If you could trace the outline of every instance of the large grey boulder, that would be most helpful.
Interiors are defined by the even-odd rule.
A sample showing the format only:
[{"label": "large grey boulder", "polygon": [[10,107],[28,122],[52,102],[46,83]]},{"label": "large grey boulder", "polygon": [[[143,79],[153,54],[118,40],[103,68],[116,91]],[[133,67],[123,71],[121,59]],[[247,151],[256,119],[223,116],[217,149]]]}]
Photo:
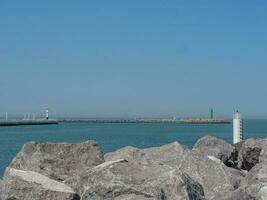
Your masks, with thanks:
[{"label": "large grey boulder", "polygon": [[154,147],[150,148],[140,149],[133,147],[125,147],[114,152],[105,154],[105,160],[108,161],[123,159],[128,160],[126,161],[142,164],[150,164],[154,163],[167,165],[175,167],[186,157],[186,154],[188,154],[189,150],[186,146],[182,145],[177,142],[172,142],[174,143],[164,145],[159,147]]},{"label": "large grey boulder", "polygon": [[[167,165],[155,163],[145,164],[131,162],[121,159],[106,162],[89,170],[85,173],[83,173],[78,177],[67,181],[70,186],[72,182],[79,192],[82,193],[82,200],[157,200],[165,200],[169,199],[182,200],[205,200],[204,193],[202,186],[186,174],[182,173],[179,169],[176,169]],[[80,183],[77,185],[74,184]]]},{"label": "large grey boulder", "polygon": [[31,171],[27,171],[19,170],[12,168],[7,168],[4,178],[4,183],[3,200],[53,200],[51,199],[58,200],[79,200],[80,198],[74,191],[73,189],[66,185],[57,181],[51,179],[45,176],[35,172]]},{"label": "large grey boulder", "polygon": [[88,141],[86,142],[77,144],[57,143],[42,143],[32,142],[25,144],[19,154],[15,157],[9,167],[29,171],[34,171],[42,174],[51,178],[59,181],[63,181],[81,171],[85,171],[104,162],[104,156],[99,146],[93,141]]},{"label": "large grey boulder", "polygon": [[214,160],[210,155],[210,157],[204,156],[197,151],[193,150],[188,154],[186,155],[186,159],[183,159],[183,162],[179,166],[180,170],[185,173],[190,175],[192,178],[203,186],[206,198],[215,200],[216,199],[222,199],[225,195],[227,193],[235,191],[239,186],[241,181],[245,176],[246,174],[239,170],[225,166],[223,162],[219,162],[216,157]]},{"label": "large grey boulder", "polygon": [[[168,144],[160,147],[141,149],[130,147],[123,148],[115,152],[106,154],[105,159],[106,161],[110,161],[118,159],[124,159],[128,161],[133,165],[140,164],[147,165],[154,164],[168,166],[174,169],[178,169],[183,173],[188,174],[195,180],[203,186],[206,198],[209,199],[218,199],[224,197],[225,193],[235,191],[239,187],[240,181],[244,178],[245,174],[242,171],[227,167],[222,161],[217,158],[213,156],[209,156],[208,157],[209,153],[204,153],[197,148],[195,150],[191,151],[184,146],[176,142],[174,143]],[[220,141],[223,145],[227,146],[224,141]],[[201,147],[201,145],[198,146],[202,149],[205,149]],[[228,154],[223,155],[230,155],[230,151]],[[233,148],[232,146],[231,152]]]},{"label": "large grey boulder", "polygon": [[213,156],[221,160],[226,164],[227,164],[232,157],[235,151],[234,146],[221,139],[216,138],[211,136],[206,136],[196,141],[198,142],[194,145],[193,150],[198,151],[199,151],[200,154],[207,156]]},{"label": "large grey boulder", "polygon": [[260,199],[266,196],[267,188],[267,162],[262,162],[253,167],[248,173],[246,177],[242,180],[241,184],[241,188],[243,188],[246,192],[248,196],[252,199]]},{"label": "large grey boulder", "polygon": [[267,140],[265,139],[248,139],[241,143],[241,146],[238,152],[238,167],[245,170],[249,170],[248,171],[257,164],[257,163],[266,161],[267,155],[266,147],[267,145]]}]

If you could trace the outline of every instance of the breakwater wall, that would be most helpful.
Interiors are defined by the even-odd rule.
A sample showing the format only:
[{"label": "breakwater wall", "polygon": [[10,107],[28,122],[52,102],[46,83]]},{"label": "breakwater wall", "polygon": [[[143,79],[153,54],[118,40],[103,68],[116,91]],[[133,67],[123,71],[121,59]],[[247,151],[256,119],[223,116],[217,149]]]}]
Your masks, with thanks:
[{"label": "breakwater wall", "polygon": [[50,119],[52,120],[4,120],[0,121],[0,126],[13,126],[30,125],[45,125],[58,124],[58,121],[56,120]]},{"label": "breakwater wall", "polygon": [[186,124],[229,124],[232,122],[222,119],[201,119],[203,118],[195,119],[182,119],[178,120],[168,119],[95,119],[73,118],[69,118],[67,119],[63,119],[59,120],[59,122],[80,123],[167,123]]}]

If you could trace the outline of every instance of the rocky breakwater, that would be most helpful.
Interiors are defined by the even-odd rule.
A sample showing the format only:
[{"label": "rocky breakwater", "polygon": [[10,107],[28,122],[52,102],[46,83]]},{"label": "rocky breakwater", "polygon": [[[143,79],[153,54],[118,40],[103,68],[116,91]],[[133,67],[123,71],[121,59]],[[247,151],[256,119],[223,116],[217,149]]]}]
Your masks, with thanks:
[{"label": "rocky breakwater", "polygon": [[122,200],[262,200],[267,199],[267,140],[261,139],[250,139],[235,145],[231,145],[224,141],[216,138],[207,136],[199,140],[192,150],[176,142],[159,147],[143,149],[132,147],[126,147],[111,153],[103,154],[99,146],[93,141],[77,144],[48,144],[32,142],[25,144],[21,150],[6,170],[3,179],[0,183],[0,200],[7,200]]}]

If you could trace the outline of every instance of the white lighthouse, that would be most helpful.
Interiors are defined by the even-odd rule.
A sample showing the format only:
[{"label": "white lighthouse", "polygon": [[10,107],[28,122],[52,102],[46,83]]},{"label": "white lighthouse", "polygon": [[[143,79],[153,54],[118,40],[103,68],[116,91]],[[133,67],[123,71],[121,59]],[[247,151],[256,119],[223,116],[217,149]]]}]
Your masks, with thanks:
[{"label": "white lighthouse", "polygon": [[45,112],[46,112],[46,120],[50,119],[49,118],[49,110],[47,108]]},{"label": "white lighthouse", "polygon": [[237,110],[234,114],[233,119],[233,142],[234,144],[239,142],[243,140],[243,123],[242,116]]}]

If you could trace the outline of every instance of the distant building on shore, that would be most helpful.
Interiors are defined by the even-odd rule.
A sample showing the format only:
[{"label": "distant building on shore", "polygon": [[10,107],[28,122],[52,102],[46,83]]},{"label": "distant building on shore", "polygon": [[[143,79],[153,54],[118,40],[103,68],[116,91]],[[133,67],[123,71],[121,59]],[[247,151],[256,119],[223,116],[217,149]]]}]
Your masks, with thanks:
[{"label": "distant building on shore", "polygon": [[243,139],[243,121],[242,116],[237,110],[234,114],[233,119],[233,142],[234,144],[242,141]]}]

